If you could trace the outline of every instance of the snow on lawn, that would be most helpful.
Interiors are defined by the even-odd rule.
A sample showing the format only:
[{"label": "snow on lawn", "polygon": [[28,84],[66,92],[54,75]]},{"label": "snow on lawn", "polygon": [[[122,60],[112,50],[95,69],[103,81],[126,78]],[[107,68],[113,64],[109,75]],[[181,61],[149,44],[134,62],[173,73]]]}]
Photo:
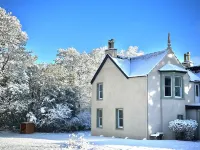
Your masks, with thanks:
[{"label": "snow on lawn", "polygon": [[[153,150],[169,150],[173,149],[180,150],[200,150],[200,142],[181,141],[171,140],[141,140],[123,139],[111,137],[90,136],[90,132],[78,132],[76,133],[78,137],[83,136],[90,144],[88,148],[86,149],[99,150]],[[3,149],[8,150],[14,149],[17,150],[30,150],[28,149],[35,150],[42,149],[42,150],[46,149],[47,150],[58,150],[56,149],[64,150],[68,148],[64,148],[69,139],[70,135],[69,133],[41,133],[27,134],[23,134],[8,132],[2,132],[4,131],[0,132],[0,149],[3,150]]]}]

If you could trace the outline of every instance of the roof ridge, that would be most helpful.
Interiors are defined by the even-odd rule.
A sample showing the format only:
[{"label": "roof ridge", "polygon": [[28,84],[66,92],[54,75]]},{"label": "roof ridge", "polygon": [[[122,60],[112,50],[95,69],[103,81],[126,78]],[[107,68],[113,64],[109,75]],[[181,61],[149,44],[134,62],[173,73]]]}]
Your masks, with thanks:
[{"label": "roof ridge", "polygon": [[137,56],[128,57],[126,56],[127,57],[123,56],[117,55],[117,58],[122,59],[131,59],[129,60],[134,59],[141,58],[149,55],[161,53],[166,51],[169,49],[165,49],[163,50],[162,50],[154,52],[148,53],[143,55]]},{"label": "roof ridge", "polygon": [[138,56],[129,58],[132,59],[130,60],[135,59],[142,58],[148,56],[152,56],[154,54],[161,54],[167,51],[168,51],[168,49],[164,49],[164,50],[154,52],[145,54],[143,55]]}]

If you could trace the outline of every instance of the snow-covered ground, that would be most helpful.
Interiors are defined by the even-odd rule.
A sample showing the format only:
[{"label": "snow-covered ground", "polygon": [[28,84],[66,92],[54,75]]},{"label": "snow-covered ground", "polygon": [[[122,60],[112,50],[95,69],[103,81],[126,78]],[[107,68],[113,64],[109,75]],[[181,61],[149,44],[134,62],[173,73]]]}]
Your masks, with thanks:
[{"label": "snow-covered ground", "polygon": [[[132,149],[137,150],[169,150],[173,149],[180,150],[200,150],[200,141],[198,142],[181,141],[171,140],[141,140],[123,139],[111,137],[100,137],[90,136],[90,132],[77,132],[78,136],[80,136],[84,135],[84,138],[90,142],[92,146],[90,147],[94,147],[94,150],[132,150]],[[63,148],[68,140],[70,135],[71,134],[63,133],[43,133],[25,134],[21,134],[9,132],[2,132],[1,130],[0,135],[0,150],[12,150],[10,149],[19,150],[27,150],[31,149],[35,150],[38,149],[45,150],[43,149],[49,150],[53,149],[54,150],[61,149],[63,150],[67,148]]]}]

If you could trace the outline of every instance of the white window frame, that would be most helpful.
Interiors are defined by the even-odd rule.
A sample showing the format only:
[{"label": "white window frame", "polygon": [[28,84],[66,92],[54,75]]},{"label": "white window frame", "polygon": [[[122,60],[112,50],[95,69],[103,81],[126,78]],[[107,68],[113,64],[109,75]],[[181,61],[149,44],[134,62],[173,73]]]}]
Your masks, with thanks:
[{"label": "white window frame", "polygon": [[[175,76],[174,79],[174,97],[177,98],[182,98],[183,93],[182,95],[183,88],[182,90],[183,87],[182,84],[182,77],[180,76]],[[176,87],[180,87],[180,96],[176,96],[175,93],[176,95],[175,89]],[[176,86],[175,83],[176,78],[180,78],[180,86]]]},{"label": "white window frame", "polygon": [[[172,97],[172,76],[166,76],[168,75],[164,76],[164,97]],[[171,79],[171,86],[170,84],[171,90],[171,96],[166,96],[165,93],[165,86],[166,88],[165,82],[165,78],[168,77]]]},{"label": "white window frame", "polygon": [[[103,83],[97,83],[98,89],[98,100],[102,100],[103,98]],[[100,86],[102,86],[102,92],[100,87]],[[101,94],[99,93],[102,93],[102,97],[100,97]]]},{"label": "white window frame", "polygon": [[[103,109],[98,108],[97,111],[97,121],[98,119],[97,124],[98,122],[97,126],[98,128],[102,128],[103,126]],[[100,116],[102,117],[98,116],[98,111],[101,111],[102,116]],[[101,124],[102,123],[100,126],[100,120],[102,120]]]},{"label": "white window frame", "polygon": [[[123,109],[117,109],[117,128],[118,128],[122,129],[124,125],[124,117]],[[123,115],[122,118],[119,117],[119,111],[122,111]],[[120,126],[120,120],[121,118],[123,121],[123,126]]]}]

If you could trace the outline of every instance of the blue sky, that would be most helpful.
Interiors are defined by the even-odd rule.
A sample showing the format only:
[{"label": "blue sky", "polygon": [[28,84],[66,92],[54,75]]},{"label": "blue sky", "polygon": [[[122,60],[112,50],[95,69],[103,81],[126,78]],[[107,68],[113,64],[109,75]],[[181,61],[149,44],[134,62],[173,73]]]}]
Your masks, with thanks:
[{"label": "blue sky", "polygon": [[195,62],[199,60],[200,64],[200,0],[150,0],[104,0],[51,0],[0,0],[0,6],[13,13],[20,21],[23,27],[23,30],[28,33],[29,37],[27,48],[33,51],[39,58],[39,62],[51,62],[55,59],[57,51],[60,48],[74,47],[81,52],[86,51],[88,52],[95,48],[107,45],[107,40],[113,38],[114,38],[116,42],[115,47],[118,49],[127,49],[129,45],[137,46],[146,53],[161,50],[167,48],[167,35],[170,31],[173,50],[181,61],[183,58],[183,53],[190,51],[191,55]]}]

